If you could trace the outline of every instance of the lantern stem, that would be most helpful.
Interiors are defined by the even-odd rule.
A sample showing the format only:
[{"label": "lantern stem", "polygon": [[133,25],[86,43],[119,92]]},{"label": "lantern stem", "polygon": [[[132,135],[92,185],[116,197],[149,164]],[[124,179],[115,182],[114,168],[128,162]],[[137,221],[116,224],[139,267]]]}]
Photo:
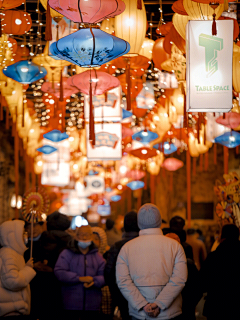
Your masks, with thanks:
[{"label": "lantern stem", "polygon": [[51,28],[52,28],[51,24],[52,24],[51,20],[52,20],[50,12],[50,8],[49,3],[47,3],[46,20],[45,36],[45,40],[48,41],[52,41],[52,32]]},{"label": "lantern stem", "polygon": [[127,110],[130,111],[131,109],[131,81],[130,66],[130,62],[128,58],[127,60],[126,74],[127,90]]},{"label": "lantern stem", "polygon": [[142,9],[142,0],[137,0],[137,9],[143,10]]},{"label": "lantern stem", "polygon": [[90,101],[89,106],[89,140],[92,141],[92,145],[95,146],[95,136],[94,119],[94,110],[92,100],[92,80],[90,75],[90,82],[89,97]]}]

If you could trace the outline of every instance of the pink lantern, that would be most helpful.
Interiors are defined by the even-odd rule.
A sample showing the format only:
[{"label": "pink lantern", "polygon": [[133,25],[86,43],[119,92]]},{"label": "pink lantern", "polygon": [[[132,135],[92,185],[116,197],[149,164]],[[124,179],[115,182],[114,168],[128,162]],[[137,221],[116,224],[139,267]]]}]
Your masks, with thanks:
[{"label": "pink lantern", "polygon": [[[60,97],[60,83],[54,83],[46,82],[42,85],[41,90],[44,92],[50,93],[51,94],[59,99]],[[69,78],[64,77],[63,80],[63,98],[65,98],[71,96],[72,94],[76,94],[79,90],[75,87],[71,86],[67,84],[67,79]]]},{"label": "pink lantern", "polygon": [[162,165],[162,167],[169,171],[175,171],[181,168],[182,166],[183,168],[184,163],[181,161],[175,158],[169,158],[165,159]]},{"label": "pink lantern", "polygon": [[95,137],[94,114],[94,109],[92,101],[92,95],[100,95],[110,90],[120,86],[119,80],[115,77],[107,73],[100,71],[93,70],[89,70],[71,77],[67,80],[67,85],[78,88],[82,93],[89,94],[90,98],[89,109],[89,141],[91,141],[93,146],[95,146]]},{"label": "pink lantern", "polygon": [[238,127],[240,123],[240,114],[235,112],[230,112],[225,114],[225,118],[223,118],[223,116],[218,117],[216,120],[217,123],[225,126],[229,128],[234,129]]},{"label": "pink lantern", "polygon": [[76,0],[49,0],[50,7],[66,17],[76,23],[97,23],[103,20],[114,17],[122,13],[125,9],[125,3],[121,0],[90,0],[86,1]]},{"label": "pink lantern", "polygon": [[100,95],[106,92],[119,86],[120,84],[119,79],[105,72],[93,70],[90,70],[73,76],[69,78],[68,77],[67,84],[70,86],[78,88],[81,92],[86,94],[93,95]]},{"label": "pink lantern", "polygon": [[132,170],[128,172],[127,171],[126,176],[127,178],[137,180],[141,180],[144,176],[145,178],[146,173],[144,171],[136,170]]}]

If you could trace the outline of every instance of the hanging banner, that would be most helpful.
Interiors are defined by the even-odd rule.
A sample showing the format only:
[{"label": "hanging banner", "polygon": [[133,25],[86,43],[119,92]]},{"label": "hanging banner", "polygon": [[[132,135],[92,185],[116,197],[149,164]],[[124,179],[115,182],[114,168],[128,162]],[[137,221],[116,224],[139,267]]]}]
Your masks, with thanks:
[{"label": "hanging banner", "polygon": [[[102,119],[105,119],[105,121],[120,121],[120,118],[122,118],[122,111],[120,106],[121,96],[121,86],[118,87],[113,89],[109,91],[105,94],[93,96],[94,116],[95,121],[102,121]],[[89,116],[89,95],[84,95],[84,110],[85,118],[88,122]]]},{"label": "hanging banner", "polygon": [[[105,160],[120,160],[122,157],[122,128],[121,123],[104,123],[100,124],[95,124],[95,145],[93,146],[87,138],[87,155],[88,161]],[[86,127],[87,131],[87,137],[89,137],[89,126],[87,123]]]},{"label": "hanging banner", "polygon": [[232,107],[232,72],[233,40],[231,35],[233,34],[233,20],[216,20],[217,30],[217,36],[212,36],[212,21],[196,21],[190,20],[186,27],[187,60],[186,79],[187,88],[186,93],[186,104],[188,112],[228,112]]}]

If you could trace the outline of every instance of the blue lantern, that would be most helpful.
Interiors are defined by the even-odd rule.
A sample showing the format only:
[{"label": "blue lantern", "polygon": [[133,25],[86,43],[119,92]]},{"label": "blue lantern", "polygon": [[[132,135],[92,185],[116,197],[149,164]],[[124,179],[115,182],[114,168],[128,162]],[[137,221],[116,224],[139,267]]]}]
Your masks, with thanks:
[{"label": "blue lantern", "polygon": [[123,108],[122,109],[122,120],[123,120],[132,116],[133,115],[132,112],[128,111]]},{"label": "blue lantern", "polygon": [[111,201],[116,202],[120,200],[121,198],[122,197],[118,195],[114,195],[111,197]]},{"label": "blue lantern", "polygon": [[136,181],[132,181],[127,184],[127,188],[128,187],[132,190],[134,191],[139,189],[143,188],[145,184],[144,183],[143,181],[137,180]]},{"label": "blue lantern", "polygon": [[141,131],[137,133],[135,133],[132,137],[132,139],[142,143],[143,144],[148,144],[152,141],[158,138],[159,137],[158,134],[148,130],[145,130]]},{"label": "blue lantern", "polygon": [[[172,143],[164,142],[163,146],[163,150],[164,154],[168,155],[174,153],[176,150],[177,152],[177,147],[173,144]],[[157,144],[152,147],[158,150],[160,150],[160,146],[161,145]]]},{"label": "blue lantern", "polygon": [[234,131],[230,132],[226,132],[222,135],[218,137],[215,138],[215,142],[223,145],[229,148],[234,148],[240,145],[240,134],[238,132]]},{"label": "blue lantern", "polygon": [[69,136],[69,135],[64,132],[63,134],[61,131],[55,129],[43,135],[44,138],[54,142],[59,142],[64,140],[70,137]]},{"label": "blue lantern", "polygon": [[92,176],[93,175],[97,175],[99,172],[91,169],[88,173],[88,175]]},{"label": "blue lantern", "polygon": [[52,153],[58,150],[58,149],[49,145],[45,145],[42,147],[37,149],[37,151],[38,151],[47,155]]},{"label": "blue lantern", "polygon": [[62,38],[55,42],[50,46],[50,51],[52,55],[64,60],[68,61],[81,67],[94,67],[102,65],[123,55],[129,52],[130,48],[129,43],[121,39],[107,33],[99,29],[93,28],[86,28],[78,31]]},{"label": "blue lantern", "polygon": [[107,187],[105,191],[107,192],[111,192],[112,190],[112,188],[108,187]]},{"label": "blue lantern", "polygon": [[39,66],[34,63],[30,61],[24,60],[22,60],[4,68],[3,71],[4,75],[20,83],[25,84],[30,84],[38,80],[39,80],[47,75],[47,70],[43,67]]}]

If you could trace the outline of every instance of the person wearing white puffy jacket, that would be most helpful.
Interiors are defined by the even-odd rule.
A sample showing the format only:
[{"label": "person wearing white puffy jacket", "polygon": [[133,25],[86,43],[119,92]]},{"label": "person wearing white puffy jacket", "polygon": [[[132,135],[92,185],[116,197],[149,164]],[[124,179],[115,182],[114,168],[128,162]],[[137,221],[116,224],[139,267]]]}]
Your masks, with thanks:
[{"label": "person wearing white puffy jacket", "polygon": [[30,314],[30,302],[31,298],[30,293],[30,288],[29,284],[36,274],[33,268],[33,261],[31,258],[26,264],[23,255],[27,248],[24,242],[24,221],[18,220],[14,220],[12,221],[5,221],[0,226],[0,244],[2,247],[0,250],[0,317],[6,317],[6,319],[23,319]]},{"label": "person wearing white puffy jacket", "polygon": [[163,236],[161,229],[161,216],[157,207],[152,204],[145,204],[138,210],[138,225],[140,229],[139,237],[129,241],[122,248],[118,256],[116,267],[116,274],[117,284],[122,294],[128,301],[129,312],[133,320],[138,319],[156,319],[167,320],[171,319],[180,320],[182,312],[182,301],[181,292],[185,285],[187,278],[187,263],[185,254],[182,246],[177,241]]}]

